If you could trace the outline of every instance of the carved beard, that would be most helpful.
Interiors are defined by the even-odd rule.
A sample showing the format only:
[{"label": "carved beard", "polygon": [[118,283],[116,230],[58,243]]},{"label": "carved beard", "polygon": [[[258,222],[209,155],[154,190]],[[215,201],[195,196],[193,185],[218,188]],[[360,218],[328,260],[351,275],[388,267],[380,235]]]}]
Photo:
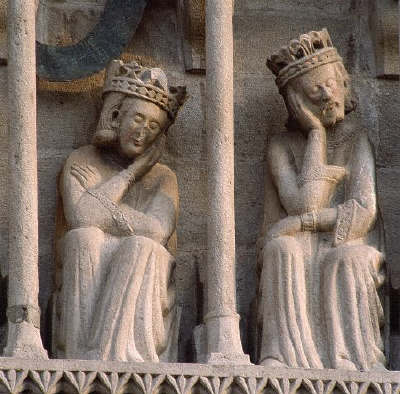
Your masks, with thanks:
[{"label": "carved beard", "polygon": [[341,119],[338,119],[338,110],[340,106],[340,103],[336,101],[329,101],[328,103],[324,103],[321,108],[320,113],[320,119],[322,123],[325,127],[330,127],[334,126],[336,122]]}]

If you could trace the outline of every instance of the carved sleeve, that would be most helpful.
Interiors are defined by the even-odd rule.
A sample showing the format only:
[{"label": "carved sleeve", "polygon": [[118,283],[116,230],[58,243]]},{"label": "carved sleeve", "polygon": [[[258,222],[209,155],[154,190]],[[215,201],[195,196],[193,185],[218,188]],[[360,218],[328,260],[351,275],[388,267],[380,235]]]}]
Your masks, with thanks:
[{"label": "carved sleeve", "polygon": [[73,152],[67,160],[63,169],[60,180],[60,187],[63,203],[64,215],[70,228],[77,228],[91,226],[95,226],[104,230],[113,226],[114,220],[108,206],[98,199],[97,196],[88,193],[86,188],[71,174],[71,167],[76,164],[85,165],[88,163],[82,157],[83,155],[90,156],[91,152],[85,147]]},{"label": "carved sleeve", "polygon": [[[178,210],[178,188],[175,174],[164,166],[158,164],[159,175],[158,186],[153,190],[153,194],[145,210],[145,213],[140,213],[126,204],[121,204],[121,210],[128,222],[134,229],[135,234],[145,236],[150,238],[165,245],[168,240],[176,229]],[[139,219],[138,215],[141,215]]]},{"label": "carved sleeve", "polygon": [[362,134],[355,142],[354,152],[352,156],[351,163],[349,170],[350,174],[346,184],[346,199],[344,203],[339,205],[336,225],[334,231],[334,245],[339,245],[347,241],[365,236],[373,226],[375,222],[377,213],[376,201],[375,172],[374,158],[369,141],[366,135]]},{"label": "carved sleeve", "polygon": [[268,163],[274,185],[276,186],[281,204],[288,213],[297,211],[302,199],[299,192],[296,169],[294,158],[287,146],[284,143],[278,136],[273,136],[270,141],[268,152]]}]

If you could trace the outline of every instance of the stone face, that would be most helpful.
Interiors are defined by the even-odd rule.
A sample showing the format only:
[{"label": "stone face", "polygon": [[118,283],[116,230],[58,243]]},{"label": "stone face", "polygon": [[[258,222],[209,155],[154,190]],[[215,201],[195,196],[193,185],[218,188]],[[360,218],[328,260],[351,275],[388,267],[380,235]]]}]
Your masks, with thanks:
[{"label": "stone face", "polygon": [[286,132],[278,133],[271,137],[268,154],[268,174],[265,193],[264,224],[260,244],[259,261],[261,265],[259,305],[261,338],[259,360],[262,365],[273,367],[329,368],[356,370],[384,369],[385,362],[380,331],[383,320],[383,311],[378,292],[385,278],[382,270],[383,254],[379,252],[379,225],[377,221],[377,209],[374,158],[367,135],[356,127],[349,114],[356,108],[351,90],[349,77],[326,30],[304,34],[268,58],[267,65],[276,76],[276,82],[285,101],[289,115]]},{"label": "stone face", "polygon": [[176,246],[176,225],[178,214],[178,188],[175,174],[167,167],[158,163],[165,145],[165,132],[174,120],[185,94],[183,88],[169,88],[165,74],[158,68],[144,68],[135,63],[126,64],[115,60],[109,67],[104,89],[104,103],[97,129],[91,144],[75,150],[66,161],[60,180],[60,189],[65,223],[58,222],[60,278],[54,297],[53,350],[58,357],[103,360],[136,361],[175,361],[177,356],[177,342],[180,320],[180,310],[176,305],[174,274]]}]

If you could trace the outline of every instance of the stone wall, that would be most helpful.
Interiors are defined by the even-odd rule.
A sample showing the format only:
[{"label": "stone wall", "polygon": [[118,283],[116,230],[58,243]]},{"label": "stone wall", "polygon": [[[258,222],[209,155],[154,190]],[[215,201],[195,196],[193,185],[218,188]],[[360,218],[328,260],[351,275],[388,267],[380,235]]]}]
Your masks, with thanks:
[{"label": "stone wall", "polygon": [[[373,41],[368,25],[368,3],[361,0],[291,0],[283,2],[276,0],[236,0],[234,24],[235,34],[235,142],[237,273],[238,310],[242,317],[241,326],[245,351],[253,352],[254,312],[252,306],[257,287],[256,266],[256,242],[262,219],[266,144],[269,131],[283,129],[286,116],[284,105],[275,85],[273,76],[265,66],[266,56],[298,34],[327,27],[352,76],[359,99],[360,126],[368,130],[376,151],[379,201],[384,222],[388,261],[393,267],[400,250],[398,245],[400,205],[396,198],[400,189],[400,157],[398,125],[400,101],[398,91],[400,82],[393,80],[379,80],[375,78]],[[204,114],[205,79],[202,74],[186,74],[174,0],[153,0],[146,10],[141,24],[124,56],[136,56],[146,64],[157,65],[164,69],[172,85],[186,85],[190,96],[176,123],[169,131],[167,151],[163,159],[177,174],[180,191],[180,216],[178,230],[177,284],[179,301],[184,308],[180,342],[180,362],[194,361],[192,338],[193,327],[201,323],[204,312],[202,283],[206,265],[207,179],[206,163],[207,159]],[[40,304],[42,308],[42,330],[45,346],[49,346],[49,303],[53,289],[57,200],[57,178],[64,160],[72,150],[87,143],[95,128],[101,104],[100,76],[72,83],[50,83],[39,80],[38,101],[39,205],[40,225]],[[81,39],[97,21],[104,2],[95,0],[75,1],[40,0],[38,20],[38,38],[47,43],[68,44]],[[4,273],[7,259],[7,214],[6,191],[7,186],[6,89],[6,66],[0,68],[0,164],[0,258]],[[388,286],[386,293],[386,308],[391,307],[391,338],[387,335],[387,349],[391,348],[392,367],[400,370],[400,336],[400,294]]]}]

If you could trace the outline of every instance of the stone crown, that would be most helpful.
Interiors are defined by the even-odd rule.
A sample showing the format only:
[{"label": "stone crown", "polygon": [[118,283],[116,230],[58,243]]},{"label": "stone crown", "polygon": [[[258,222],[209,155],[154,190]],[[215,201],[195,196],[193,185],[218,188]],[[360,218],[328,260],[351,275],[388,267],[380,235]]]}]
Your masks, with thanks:
[{"label": "stone crown", "polygon": [[337,51],[333,46],[330,36],[326,28],[319,31],[312,31],[302,35],[297,39],[291,40],[289,45],[283,47],[276,53],[271,55],[267,60],[267,65],[276,77],[276,83],[280,90],[286,85],[289,80],[299,76],[315,68],[325,64],[337,62],[343,62]]},{"label": "stone crown", "polygon": [[110,92],[116,92],[123,93],[130,96],[134,96],[154,103],[167,112],[170,118],[174,120],[180,107],[183,103],[186,97],[186,88],[182,86],[174,87],[168,87],[168,82],[165,73],[159,68],[150,68],[144,67],[135,62],[129,63],[124,63],[120,60],[113,60],[107,70],[107,74],[103,90],[103,94]]}]

